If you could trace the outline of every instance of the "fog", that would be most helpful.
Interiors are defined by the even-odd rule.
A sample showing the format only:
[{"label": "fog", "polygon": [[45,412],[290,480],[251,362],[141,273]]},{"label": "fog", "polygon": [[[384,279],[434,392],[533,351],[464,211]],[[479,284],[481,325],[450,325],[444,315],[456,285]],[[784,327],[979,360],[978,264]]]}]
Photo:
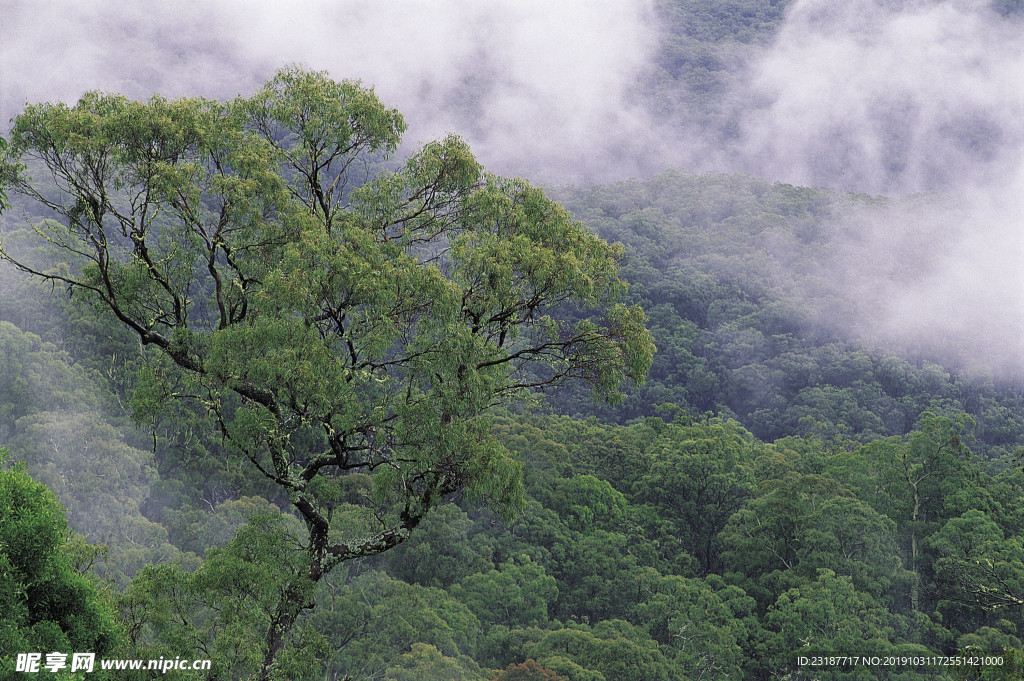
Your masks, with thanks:
[{"label": "fog", "polygon": [[451,131],[464,135],[487,166],[501,172],[555,179],[570,171],[576,177],[609,179],[650,171],[646,166],[619,167],[613,152],[632,138],[641,142],[628,153],[635,159],[649,134],[648,119],[625,99],[627,90],[649,61],[656,39],[651,10],[645,3],[525,0],[444,0],[440,2],[353,0],[342,2],[191,2],[178,0],[144,8],[134,3],[34,3],[16,1],[4,23],[5,40],[0,49],[0,117],[6,121],[18,112],[25,101],[74,100],[86,89],[104,89],[143,98],[154,92],[225,97],[252,91],[282,65],[296,63],[369,84],[388,105],[399,107],[411,125],[406,140],[415,146]]},{"label": "fog", "polygon": [[[746,172],[769,180],[886,194],[1002,185],[1019,170],[1024,137],[1024,41],[1021,23],[998,17],[987,0],[797,0],[789,4],[783,24],[762,44],[744,46],[733,41],[714,46],[723,87],[710,110],[695,112],[683,105],[653,107],[649,92],[686,86],[657,79],[658,48],[666,40],[661,13],[653,1],[442,0],[437,2],[352,0],[341,2],[166,2],[142,8],[135,3],[33,2],[8,0],[3,4],[5,40],[0,45],[0,118],[7,122],[28,101],[75,100],[85,90],[101,89],[143,98],[153,93],[228,97],[252,91],[282,64],[298,63],[372,85],[385,102],[402,110],[411,124],[409,143],[418,144],[451,130],[468,137],[483,162],[499,171],[551,181],[602,181],[646,176],[669,168]],[[764,5],[766,0],[722,3],[727,8]]]},{"label": "fog", "polygon": [[748,67],[751,109],[743,114],[740,159],[751,173],[798,184],[824,184],[846,190],[895,195],[930,191],[932,196],[901,200],[886,210],[846,216],[844,227],[848,238],[824,266],[856,313],[842,323],[857,337],[938,351],[964,366],[1024,375],[1024,102],[1024,42],[1020,21],[1007,21],[991,11],[989,2],[908,2],[804,0],[793,4],[772,46]]},{"label": "fog", "polygon": [[1024,253],[1022,225],[1024,187],[1018,182],[983,191],[968,190],[948,195],[931,194],[907,197],[880,208],[857,208],[838,220],[839,239],[833,243],[833,252],[820,262],[817,281],[825,283],[819,291],[796,291],[796,295],[817,311],[820,319],[843,336],[875,347],[938,360],[961,369],[970,375],[993,374],[1024,385]]},{"label": "fog", "polygon": [[[409,148],[452,130],[464,135],[488,168],[553,184],[600,182],[650,175],[665,170],[744,172],[764,179],[894,196],[930,192],[930,200],[899,200],[892,209],[844,217],[848,239],[827,264],[855,313],[845,323],[853,334],[868,340],[924,338],[1003,368],[1024,366],[1024,290],[1022,228],[1024,185],[1024,34],[1020,20],[997,15],[988,0],[800,0],[789,3],[783,23],[762,41],[715,43],[721,85],[711,105],[699,110],[658,68],[659,49],[666,43],[661,3],[650,1],[534,0],[350,1],[101,3],[4,0],[0,71],[0,118],[10,120],[27,101],[75,100],[85,90],[102,89],[144,98],[154,92],[225,97],[252,91],[282,64],[298,63],[373,85],[383,101],[400,109],[410,121]],[[722,2],[723,11],[767,2]]]},{"label": "fog", "polygon": [[1019,23],[1003,20],[988,9],[988,2],[883,2],[876,0],[805,0],[793,4],[772,48],[750,66],[746,104],[752,108],[742,116],[742,156],[760,176],[778,176],[797,184],[824,184],[873,193],[911,192],[1005,185],[1019,169],[1024,130],[1020,124],[1024,110],[1024,44]]}]

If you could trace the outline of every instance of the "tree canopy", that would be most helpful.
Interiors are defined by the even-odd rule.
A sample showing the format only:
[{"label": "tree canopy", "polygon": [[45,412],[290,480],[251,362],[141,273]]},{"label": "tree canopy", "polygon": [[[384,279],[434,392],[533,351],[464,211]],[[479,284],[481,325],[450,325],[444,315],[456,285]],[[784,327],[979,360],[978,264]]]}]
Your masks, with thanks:
[{"label": "tree canopy", "polygon": [[[149,369],[135,394],[136,414],[151,414],[177,398],[196,399],[213,417],[225,441],[279,488],[306,526],[306,561],[296,572],[268,623],[262,675],[266,679],[297,615],[312,604],[311,586],[342,561],[388,550],[404,540],[432,506],[460,491],[508,516],[523,505],[519,466],[490,435],[485,411],[571,377],[588,381],[599,396],[615,401],[623,381],[642,382],[655,350],[641,310],[614,302],[624,287],[616,275],[623,248],[606,244],[533,186],[484,172],[463,140],[454,136],[428,144],[394,171],[383,167],[405,128],[403,117],[360,84],[295,67],[283,69],[257,93],[228,102],[155,97],[144,103],[101,92],[88,93],[76,104],[31,104],[15,120],[2,164],[2,185],[42,206],[56,219],[35,225],[37,234],[82,265],[57,271],[41,269],[4,246],[0,254],[24,272],[88,298],[133,332],[150,351]],[[344,478],[370,475],[373,489],[363,501],[374,512],[361,532],[343,535],[333,522]],[[571,324],[560,316],[566,307],[582,310]]]},{"label": "tree canopy", "polygon": [[[112,600],[86,571],[98,552],[70,531],[61,506],[53,493],[26,473],[23,464],[10,469],[0,466],[0,651],[0,678],[14,678],[14,653],[29,650],[94,652],[101,657],[121,649],[125,634],[118,623]],[[0,448],[0,464],[6,463],[7,451]],[[104,671],[97,670],[99,678],[109,678]]]},{"label": "tree canopy", "polygon": [[[88,94],[76,105],[30,105],[0,146],[0,442],[18,464],[0,467],[0,679],[13,678],[16,654],[95,649],[103,658],[209,659],[210,670],[171,671],[176,678],[527,681],[867,679],[1021,679],[1024,666],[1024,383],[1019,370],[991,375],[975,349],[914,335],[884,343],[855,323],[875,299],[852,293],[843,271],[851,231],[912,206],[951,207],[941,196],[867,197],[730,175],[667,174],[602,186],[547,189],[571,214],[524,181],[489,175],[457,136],[399,155],[405,121],[363,85],[289,67],[254,94],[226,102]],[[744,104],[721,99],[740,53],[769,39],[782,20],[785,0],[657,0],[652,8],[665,34],[636,95],[672,111],[722,113]],[[958,659],[961,663],[806,666],[801,656]],[[874,270],[913,284],[917,260],[898,248]],[[483,115],[490,98],[455,102]]]}]

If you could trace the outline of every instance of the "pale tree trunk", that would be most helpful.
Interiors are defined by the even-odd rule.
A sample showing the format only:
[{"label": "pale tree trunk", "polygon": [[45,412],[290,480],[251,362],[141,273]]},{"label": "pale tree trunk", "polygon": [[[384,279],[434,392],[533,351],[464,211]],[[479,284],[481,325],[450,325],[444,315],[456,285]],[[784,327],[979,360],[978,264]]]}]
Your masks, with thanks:
[{"label": "pale tree trunk", "polygon": [[287,637],[303,610],[314,607],[313,592],[322,574],[317,565],[310,565],[306,574],[297,574],[282,595],[269,625],[265,639],[266,648],[259,672],[253,677],[258,681],[270,681],[277,663],[277,657],[285,645]]}]

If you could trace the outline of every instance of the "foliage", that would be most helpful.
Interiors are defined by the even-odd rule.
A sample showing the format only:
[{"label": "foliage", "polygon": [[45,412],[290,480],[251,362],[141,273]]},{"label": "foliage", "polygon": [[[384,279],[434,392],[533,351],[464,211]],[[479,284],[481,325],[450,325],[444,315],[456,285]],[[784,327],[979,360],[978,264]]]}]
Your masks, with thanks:
[{"label": "foliage", "polygon": [[91,540],[112,546],[100,573],[123,586],[146,564],[176,560],[190,561],[170,541],[167,529],[145,517],[140,510],[140,500],[146,498],[155,475],[152,464],[152,454],[126,444],[121,433],[95,412],[43,411],[21,418],[17,423],[17,435],[11,442],[11,450],[31,464],[35,477],[57,493],[72,525]]},{"label": "foliage", "polygon": [[670,445],[658,453],[649,471],[635,483],[634,503],[647,503],[662,521],[664,533],[678,538],[685,550],[699,560],[703,574],[720,571],[721,551],[718,536],[732,516],[754,492],[749,465],[753,461],[752,443],[735,422],[723,423],[717,419],[693,424],[675,423],[671,428]]},{"label": "foliage", "polygon": [[415,643],[409,652],[399,658],[395,666],[389,667],[384,678],[389,681],[483,681],[486,677],[475,663],[467,657],[454,658],[446,657],[435,648],[427,644]]},{"label": "foliage", "polygon": [[[586,379],[597,394],[614,401],[623,380],[643,381],[654,350],[640,309],[613,302],[623,287],[615,272],[622,254],[574,222],[566,211],[524,182],[485,174],[459,137],[430,143],[395,172],[359,173],[396,149],[405,121],[358,83],[332,81],[323,74],[287,67],[253,96],[226,103],[197,99],[132,101],[120,96],[88,92],[74,108],[61,104],[30,105],[15,119],[2,169],[3,183],[61,218],[34,226],[40,238],[85,263],[80,269],[45,270],[5,249],[1,253],[21,270],[88,298],[173,363],[171,380],[151,371],[140,411],[154,413],[164,398],[189,395],[212,413],[225,440],[278,487],[308,528],[306,561],[281,595],[267,634],[261,676],[267,679],[316,582],[343,561],[385,551],[404,541],[433,505],[459,491],[510,515],[522,506],[518,467],[488,432],[487,408],[570,377]],[[332,520],[341,478],[353,473],[372,474],[379,528],[359,539],[334,537]],[[581,318],[572,325],[552,315],[569,303],[600,308],[603,319]],[[25,173],[28,162],[42,166],[50,184],[36,183]]]},{"label": "foliage", "polygon": [[[766,618],[770,636],[776,639],[770,643],[773,653],[768,661],[773,670],[795,669],[797,654],[811,657],[834,654],[840,651],[851,651],[855,649],[868,656],[885,656],[894,652],[889,640],[891,633],[887,628],[887,614],[867,595],[856,591],[849,578],[839,577],[829,570],[822,569],[816,580],[801,587],[791,589],[782,594],[770,610]],[[858,670],[851,672],[838,666],[822,671],[822,679],[855,678]],[[870,670],[861,676],[871,677]]]},{"label": "foliage", "polygon": [[[11,468],[0,468],[0,619],[0,674],[4,679],[20,677],[14,670],[15,654],[60,651],[94,652],[98,658],[116,656],[124,644],[124,633],[118,622],[109,596],[96,579],[84,572],[98,553],[97,548],[86,545],[69,532],[62,508],[53,493],[30,477],[21,463]],[[0,450],[0,464],[7,458],[6,450]],[[109,678],[104,672],[97,670],[97,678]]]},{"label": "foliage", "polygon": [[544,668],[533,659],[529,659],[520,664],[511,664],[491,681],[562,681],[564,680],[552,671]]},{"label": "foliage", "polygon": [[[0,182],[0,214],[10,206],[8,197],[4,189],[4,185]],[[2,159],[6,154],[8,147],[7,139],[0,138],[0,159]]]},{"label": "foliage", "polygon": [[[195,650],[212,661],[214,674],[245,678],[259,670],[263,660],[262,644],[282,593],[294,588],[294,572],[303,562],[301,546],[297,537],[302,531],[297,520],[277,513],[253,514],[227,546],[211,550],[199,569],[189,573],[176,563],[153,564],[143,570],[120,600],[120,609],[128,626],[131,643],[139,652],[138,657],[151,657],[156,653],[168,657],[181,656]],[[322,655],[323,639],[313,631],[303,629],[294,635],[303,645],[288,649],[279,661],[281,674],[287,676],[287,668],[307,669],[316,664],[318,655]]]},{"label": "foliage", "polygon": [[696,415],[710,411],[736,417],[759,439],[770,441],[824,427],[826,439],[838,435],[862,441],[909,433],[924,410],[946,417],[964,411],[974,418],[972,449],[983,457],[996,459],[1024,444],[1024,400],[1020,393],[1020,375],[994,381],[989,370],[971,369],[973,354],[943,355],[923,337],[912,346],[882,345],[860,337],[848,320],[857,313],[840,293],[831,263],[844,247],[846,217],[884,211],[899,200],[840,195],[829,190],[774,184],[738,175],[686,176],[672,170],[649,179],[560,192],[560,199],[604,238],[624,243],[628,255],[622,274],[630,283],[628,299],[645,307],[658,349],[648,380],[615,409],[588,404],[578,390],[563,387],[550,402],[555,410],[579,417],[595,414],[606,422],[625,423],[634,418],[658,415],[657,404],[673,403]]},{"label": "foliage", "polygon": [[543,567],[532,562],[527,556],[520,558],[519,564],[510,561],[489,572],[470,575],[451,590],[452,594],[467,605],[481,622],[488,624],[500,624],[525,627],[542,625],[549,620],[549,604],[555,602],[559,595],[555,579],[547,575]]},{"label": "foliage", "polygon": [[[408,584],[378,571],[370,571],[336,584],[329,580],[321,584],[316,595],[320,608],[309,616],[310,624],[323,633],[334,653],[327,667],[327,673],[356,678],[373,678],[401,664],[400,660],[415,644],[423,644],[430,651],[429,658],[435,654],[458,661],[457,666],[464,666],[466,656],[477,659],[480,621],[463,603],[441,589]],[[441,669],[449,665],[448,661],[440,660]]]},{"label": "foliage", "polygon": [[454,504],[446,504],[437,508],[423,520],[414,536],[387,554],[385,561],[389,574],[410,583],[446,588],[470,575],[485,571],[493,567],[489,557],[493,550],[488,537],[477,528],[467,514]]},{"label": "foliage", "polygon": [[[217,677],[611,681],[615,679],[1011,679],[1020,678],[1024,588],[1024,400],[1019,385],[972,374],[969,360],[935,354],[928,344],[883,347],[858,343],[827,265],[844,240],[836,218],[880,210],[905,199],[858,197],[734,176],[665,174],[642,181],[558,191],[575,218],[526,183],[487,175],[456,136],[429,144],[405,161],[392,161],[405,122],[364,86],[289,67],[254,95],[226,103],[192,99],[137,102],[94,92],[76,106],[35,105],[16,122],[0,183],[9,195],[0,225],[4,252],[36,278],[0,267],[0,439],[57,495],[73,527],[110,547],[102,554],[42,522],[54,565],[67,558],[97,632],[112,621],[104,589],[116,589],[128,640],[124,657],[210,657]],[[787,2],[660,0],[652,8],[664,32],[641,95],[662,108],[709,113],[708,136],[726,130],[724,99],[738,54],[771,38]],[[1005,665],[962,669],[798,669],[796,656],[994,654]],[[0,637],[38,648],[19,579],[0,595]],[[622,378],[639,379],[650,361],[650,380],[616,395]],[[92,571],[115,581],[105,588],[80,573],[93,558]],[[76,628],[63,620],[42,633],[56,637]],[[1,578],[15,576],[4,553]]]}]

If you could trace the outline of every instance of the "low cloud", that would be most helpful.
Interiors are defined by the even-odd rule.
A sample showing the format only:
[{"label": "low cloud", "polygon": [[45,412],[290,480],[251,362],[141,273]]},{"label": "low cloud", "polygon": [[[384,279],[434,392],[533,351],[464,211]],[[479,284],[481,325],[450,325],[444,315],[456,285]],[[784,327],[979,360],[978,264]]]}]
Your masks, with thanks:
[{"label": "low cloud", "polygon": [[838,236],[820,263],[816,278],[822,288],[794,293],[819,314],[821,322],[848,338],[872,346],[894,349],[914,356],[939,360],[973,374],[1000,375],[1024,385],[1024,243],[1020,216],[1024,214],[1024,185],[1015,191],[1007,186],[1003,195],[964,193],[942,196],[932,194],[901,198],[881,206],[850,205],[831,225]]},{"label": "low cloud", "polygon": [[848,237],[827,264],[852,310],[851,331],[868,338],[927,338],[1011,366],[1024,366],[1024,283],[1022,277],[1024,114],[1024,35],[1020,21],[1000,17],[986,0],[797,0],[789,5],[785,20],[768,43],[715,43],[725,84],[706,112],[691,110],[685,93],[660,92],[657,106],[638,86],[667,87],[655,62],[663,35],[655,0],[616,2],[524,0],[377,1],[211,2],[180,0],[150,4],[7,1],[0,57],[0,119],[9,120],[28,101],[75,101],[85,90],[102,89],[144,98],[153,93],[229,97],[252,91],[283,64],[298,63],[373,85],[383,101],[402,110],[410,122],[410,148],[452,130],[467,137],[482,162],[495,171],[561,184],[643,177],[665,170],[743,172],[773,181],[887,195],[935,194],[926,201],[900,201],[886,211],[842,216]]},{"label": "low cloud", "polygon": [[639,107],[625,100],[628,89],[648,63],[656,43],[648,3],[527,0],[449,0],[427,3],[410,0],[382,3],[375,0],[205,3],[179,0],[147,6],[82,3],[32,3],[16,0],[4,24],[5,40],[0,53],[0,115],[7,121],[28,101],[75,100],[86,90],[104,89],[144,98],[155,92],[227,97],[252,91],[281,65],[298,63],[372,85],[387,104],[398,107],[410,121],[409,143],[420,144],[450,131],[466,135],[485,164],[501,172],[553,179],[567,176],[612,178],[638,169],[620,167],[618,151],[626,139],[647,137],[648,121]]},{"label": "low cloud", "polygon": [[873,193],[899,193],[1001,185],[1018,170],[1024,140],[1024,80],[1024,45],[1020,24],[1002,19],[983,1],[884,2],[879,0],[802,0],[793,4],[771,48],[750,66],[744,112],[740,116],[742,135],[739,156],[761,176],[775,177],[798,184],[825,185]]},{"label": "low cloud", "polygon": [[939,354],[964,366],[1024,376],[1024,102],[1024,40],[1021,25],[998,16],[986,1],[894,2],[879,0],[802,0],[793,4],[772,46],[749,66],[749,77],[743,82],[751,107],[738,116],[742,132],[733,155],[745,169],[764,178],[806,185],[826,185],[844,190],[894,195],[930,192],[925,196],[904,198],[883,210],[854,210],[838,219],[846,236],[823,266],[837,285],[831,295],[842,297],[855,315],[844,321],[847,333],[871,342],[894,342],[905,348]]}]

